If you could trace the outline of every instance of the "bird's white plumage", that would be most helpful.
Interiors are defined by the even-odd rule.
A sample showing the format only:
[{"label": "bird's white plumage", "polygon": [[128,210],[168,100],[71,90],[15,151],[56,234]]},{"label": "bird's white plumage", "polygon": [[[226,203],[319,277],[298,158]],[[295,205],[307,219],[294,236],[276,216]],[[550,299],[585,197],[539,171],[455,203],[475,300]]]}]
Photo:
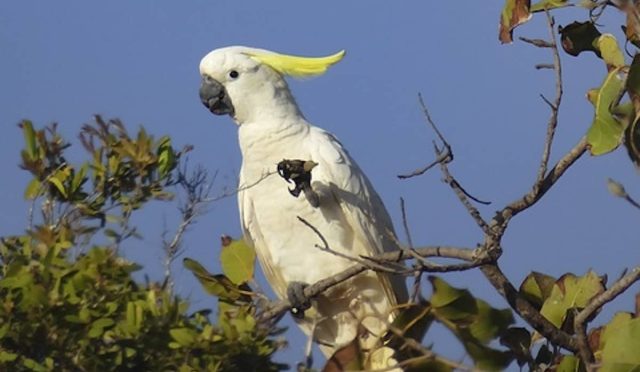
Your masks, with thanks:
[{"label": "bird's white plumage", "polygon": [[[331,134],[308,123],[298,108],[282,75],[247,56],[242,47],[232,47],[215,51],[206,56],[201,63],[201,73],[223,83],[235,107],[235,120],[239,125],[239,142],[243,157],[238,198],[242,224],[247,241],[253,244],[265,275],[278,296],[285,297],[287,285],[294,281],[312,284],[337,273],[353,265],[353,261],[317,248],[323,243],[315,232],[300,222],[297,217],[303,217],[325,237],[331,249],[349,257],[371,256],[384,251],[397,249],[391,220],[381,200],[364,174],[338,140]],[[407,296],[404,280],[386,275],[366,272],[316,298],[315,307],[299,323],[307,334],[311,332],[312,318],[320,319],[313,336],[324,346],[325,353],[330,353],[356,336],[359,324],[363,324],[373,335],[381,335],[397,303],[405,301]],[[320,205],[316,209],[303,197],[295,198],[288,193],[289,184],[275,173],[276,164],[284,159],[311,160],[319,164],[312,170],[312,187],[320,197]],[[230,68],[241,70],[239,79],[228,81],[225,76]],[[377,337],[367,337],[375,342]]]}]

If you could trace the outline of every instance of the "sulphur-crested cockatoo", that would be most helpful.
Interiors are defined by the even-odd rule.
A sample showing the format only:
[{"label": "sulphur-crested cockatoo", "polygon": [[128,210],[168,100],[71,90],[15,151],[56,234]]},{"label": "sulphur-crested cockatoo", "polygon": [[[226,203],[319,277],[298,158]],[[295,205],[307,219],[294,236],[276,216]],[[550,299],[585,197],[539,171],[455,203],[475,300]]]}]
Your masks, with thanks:
[{"label": "sulphur-crested cockatoo", "polygon": [[[285,81],[285,76],[306,77],[323,74],[329,67],[342,59],[345,51],[326,57],[312,58],[286,55],[255,48],[233,46],[214,50],[205,56],[200,63],[201,82],[200,95],[203,104],[215,115],[230,115],[238,126],[242,161],[238,199],[242,226],[246,240],[255,247],[264,274],[277,295],[282,298],[292,297],[291,285],[312,284],[347,269],[361,256],[371,256],[397,248],[392,223],[383,203],[365,175],[334,135],[309,123],[300,110]],[[407,301],[407,290],[403,278],[367,271],[331,289],[313,301],[313,306],[297,319],[298,324],[319,343],[323,352],[328,355],[358,337],[364,350],[372,351],[378,347],[398,304]],[[276,166],[284,159],[298,159],[317,163],[311,170],[311,188],[316,198],[295,198],[290,193],[288,183],[276,174]],[[322,234],[332,252],[318,248],[324,245],[317,232]],[[300,222],[299,216],[316,228],[317,233]]]}]

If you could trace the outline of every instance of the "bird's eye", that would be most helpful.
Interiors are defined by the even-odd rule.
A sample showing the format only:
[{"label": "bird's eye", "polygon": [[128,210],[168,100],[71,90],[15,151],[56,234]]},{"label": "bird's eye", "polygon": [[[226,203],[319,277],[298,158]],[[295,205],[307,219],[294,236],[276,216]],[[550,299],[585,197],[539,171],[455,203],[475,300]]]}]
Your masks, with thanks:
[{"label": "bird's eye", "polygon": [[229,75],[230,78],[235,79],[236,79],[239,75],[238,71],[234,70],[231,70],[228,75]]}]

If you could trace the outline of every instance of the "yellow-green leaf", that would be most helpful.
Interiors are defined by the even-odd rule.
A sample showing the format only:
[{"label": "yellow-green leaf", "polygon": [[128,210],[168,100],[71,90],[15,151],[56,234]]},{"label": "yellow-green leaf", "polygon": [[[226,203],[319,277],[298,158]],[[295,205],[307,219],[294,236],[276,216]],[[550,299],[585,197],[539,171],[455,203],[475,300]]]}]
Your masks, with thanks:
[{"label": "yellow-green leaf", "polygon": [[596,47],[600,52],[602,58],[610,69],[613,68],[623,67],[625,64],[624,57],[615,37],[611,34],[602,34],[596,41]]},{"label": "yellow-green leaf", "polygon": [[578,277],[573,274],[566,274],[559,278],[554,285],[550,295],[545,301],[540,312],[546,318],[557,327],[561,327],[567,315],[567,311],[574,308],[581,309],[585,307],[593,297],[604,291],[604,287],[600,278],[593,271],[589,271],[585,276]]},{"label": "yellow-green leaf", "polygon": [[223,272],[233,283],[238,284],[246,283],[253,278],[255,263],[255,250],[244,242],[243,240],[234,240],[229,244],[221,248],[220,259]]},{"label": "yellow-green leaf", "polygon": [[175,328],[168,331],[173,339],[182,346],[187,347],[191,345],[196,341],[198,334],[197,332],[191,329],[187,328]]},{"label": "yellow-green leaf", "polygon": [[631,314],[625,313],[617,313],[610,323],[605,326],[603,334],[601,335],[600,344],[602,348],[601,359],[601,367],[599,370],[604,372],[623,371],[636,371],[640,370],[640,333],[640,318],[632,318]]},{"label": "yellow-green leaf", "polygon": [[24,197],[25,199],[30,200],[34,199],[38,197],[41,190],[41,183],[37,178],[33,178],[29,183],[25,190]]},{"label": "yellow-green leaf", "polygon": [[463,321],[468,319],[477,313],[477,307],[475,298],[471,295],[469,291],[464,289],[460,289],[450,286],[447,282],[440,278],[435,276],[430,276],[429,279],[433,288],[433,293],[430,302],[434,309],[434,315],[438,318],[456,322]]},{"label": "yellow-green leaf", "polygon": [[532,5],[531,6],[530,10],[533,14],[535,12],[539,12],[552,9],[557,8],[565,7],[569,5],[569,0],[542,0]]},{"label": "yellow-green leaf", "polygon": [[563,355],[562,358],[555,371],[558,372],[577,372],[581,371],[579,359],[574,355]]},{"label": "yellow-green leaf", "polygon": [[497,309],[493,308],[486,302],[476,298],[476,305],[478,312],[475,318],[468,328],[472,336],[479,341],[483,343],[487,343],[504,333],[514,321],[513,315],[511,309]]},{"label": "yellow-green leaf", "polygon": [[50,177],[48,180],[51,184],[55,186],[58,191],[59,191],[61,195],[66,198],[67,197],[67,193],[64,186],[60,180],[61,179],[59,179],[55,177]]},{"label": "yellow-green leaf", "polygon": [[21,124],[24,136],[26,148],[27,153],[30,159],[34,159],[37,154],[36,135],[33,126],[32,122],[28,120],[24,120]]},{"label": "yellow-green leaf", "polygon": [[595,113],[593,122],[587,133],[587,140],[590,146],[590,151],[592,155],[601,155],[612,151],[618,147],[622,140],[624,128],[620,122],[612,115],[611,110],[620,98],[625,83],[620,75],[620,69],[616,68],[609,73],[598,91],[595,102]]},{"label": "yellow-green leaf", "polygon": [[241,288],[234,284],[229,278],[222,274],[213,275],[208,272],[201,264],[194,260],[186,257],[183,261],[184,266],[191,271],[208,293],[226,300],[236,301],[237,300],[246,299],[246,295]]},{"label": "yellow-green leaf", "polygon": [[550,294],[556,279],[548,275],[534,271],[529,274],[522,283],[519,290],[522,295],[530,302],[539,309]]}]

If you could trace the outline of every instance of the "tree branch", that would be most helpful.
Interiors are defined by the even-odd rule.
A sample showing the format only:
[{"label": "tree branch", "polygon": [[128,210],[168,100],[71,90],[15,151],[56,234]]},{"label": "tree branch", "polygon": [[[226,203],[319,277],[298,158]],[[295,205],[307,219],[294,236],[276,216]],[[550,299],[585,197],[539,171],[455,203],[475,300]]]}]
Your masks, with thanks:
[{"label": "tree branch", "polygon": [[[477,250],[472,249],[446,246],[430,246],[414,249],[413,251],[422,257],[438,257],[460,259],[468,262],[474,265],[465,266],[464,269],[480,266],[488,261],[489,257],[485,256],[477,257]],[[319,281],[305,288],[304,295],[310,299],[315,297],[327,290],[367,270],[377,270],[365,264],[358,263],[343,271],[332,276]],[[366,259],[381,263],[385,262],[394,263],[414,258],[408,250],[400,250],[385,253],[371,257],[366,257]],[[262,322],[279,316],[283,313],[291,308],[291,303],[286,299],[277,301],[261,314],[258,317]]]},{"label": "tree branch", "polygon": [[511,218],[532,206],[546,194],[558,180],[587,150],[587,144],[586,137],[582,137],[579,142],[556,163],[543,180],[539,187],[534,186],[529,192],[520,198],[514,201],[498,212],[491,223],[492,227],[497,225],[501,226],[501,230],[504,230]]},{"label": "tree branch", "polygon": [[577,314],[574,319],[574,327],[576,334],[580,357],[585,366],[587,366],[594,361],[594,357],[589,345],[586,330],[587,323],[591,320],[595,313],[607,303],[613,300],[628,289],[632,285],[640,279],[640,266],[637,266],[628,274],[618,280],[609,288],[600,294],[591,299],[588,305]]},{"label": "tree branch", "polygon": [[559,329],[540,314],[540,312],[536,309],[524,298],[520,294],[500,269],[497,263],[493,263],[480,266],[480,270],[494,287],[506,300],[514,311],[542,335],[553,343],[571,351],[577,351],[576,341],[567,333]]}]

